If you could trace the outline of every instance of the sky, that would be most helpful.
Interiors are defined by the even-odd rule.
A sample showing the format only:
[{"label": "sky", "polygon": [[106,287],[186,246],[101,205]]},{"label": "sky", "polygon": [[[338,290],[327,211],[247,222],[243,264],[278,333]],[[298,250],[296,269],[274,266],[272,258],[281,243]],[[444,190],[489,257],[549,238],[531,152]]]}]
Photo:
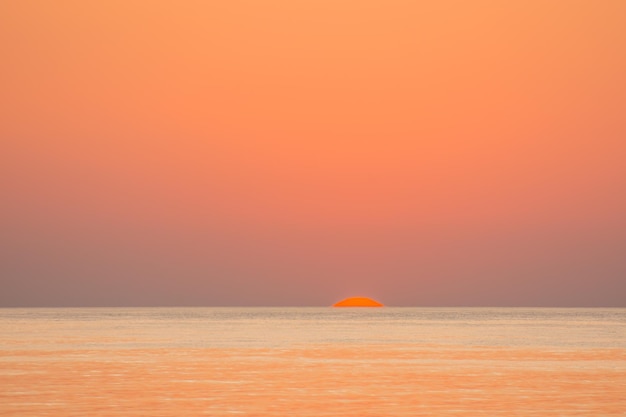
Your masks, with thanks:
[{"label": "sky", "polygon": [[0,307],[73,306],[326,306],[348,296],[369,296],[391,306],[517,306],[626,307],[626,4],[623,0],[428,1],[396,0],[176,0],[40,1],[24,0],[0,2]]}]

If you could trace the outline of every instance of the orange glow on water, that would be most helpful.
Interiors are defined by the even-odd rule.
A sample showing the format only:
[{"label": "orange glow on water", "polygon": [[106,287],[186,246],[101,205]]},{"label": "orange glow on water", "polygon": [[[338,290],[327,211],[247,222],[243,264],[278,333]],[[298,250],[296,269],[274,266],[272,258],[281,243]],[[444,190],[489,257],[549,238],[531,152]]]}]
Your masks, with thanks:
[{"label": "orange glow on water", "polygon": [[349,297],[334,304],[333,307],[383,307],[383,304],[377,301],[367,297]]},{"label": "orange glow on water", "polygon": [[622,367],[610,367],[624,363],[624,352],[620,350],[590,350],[551,352],[539,349],[447,348],[443,346],[398,346],[361,346],[278,350],[256,349],[187,349],[87,351],[75,350],[49,352],[32,350],[0,351],[4,371],[0,375],[0,409],[4,415],[46,415],[52,417],[67,416],[69,407],[78,414],[94,416],[132,416],[152,413],[167,417],[185,415],[232,415],[273,417],[291,415],[303,417],[373,415],[404,417],[425,415],[456,416],[462,414],[470,416],[484,415],[483,410],[490,410],[494,415],[551,416],[558,410],[564,415],[622,416],[625,404],[623,389],[626,377]]}]

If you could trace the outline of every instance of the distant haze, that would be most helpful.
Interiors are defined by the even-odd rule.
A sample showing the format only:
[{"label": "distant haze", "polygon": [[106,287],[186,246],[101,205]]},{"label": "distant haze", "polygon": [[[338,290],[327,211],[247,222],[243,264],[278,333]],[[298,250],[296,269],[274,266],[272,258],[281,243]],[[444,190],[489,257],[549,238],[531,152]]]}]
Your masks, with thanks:
[{"label": "distant haze", "polygon": [[329,305],[347,296],[369,296],[391,306],[626,306],[626,1],[416,1],[294,0],[48,2],[24,0],[0,4],[0,306]]}]

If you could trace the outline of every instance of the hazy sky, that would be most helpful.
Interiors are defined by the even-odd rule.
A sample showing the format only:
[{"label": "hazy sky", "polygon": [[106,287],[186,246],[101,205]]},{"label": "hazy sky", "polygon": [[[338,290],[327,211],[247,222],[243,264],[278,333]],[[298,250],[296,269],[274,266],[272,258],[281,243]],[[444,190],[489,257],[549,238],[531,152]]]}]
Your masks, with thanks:
[{"label": "hazy sky", "polygon": [[45,1],[13,0],[0,3],[0,306],[235,305],[329,305],[345,296],[366,295],[392,306],[626,306],[626,0],[426,1],[401,0]]}]

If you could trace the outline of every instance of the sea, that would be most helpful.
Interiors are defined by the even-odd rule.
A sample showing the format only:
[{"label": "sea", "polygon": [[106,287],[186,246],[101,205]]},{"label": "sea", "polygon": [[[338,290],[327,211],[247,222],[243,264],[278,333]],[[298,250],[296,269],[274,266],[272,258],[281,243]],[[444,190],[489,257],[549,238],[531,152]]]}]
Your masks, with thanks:
[{"label": "sea", "polygon": [[212,308],[0,308],[0,416],[364,416],[626,416],[626,309],[590,308],[445,308],[218,307]]}]

